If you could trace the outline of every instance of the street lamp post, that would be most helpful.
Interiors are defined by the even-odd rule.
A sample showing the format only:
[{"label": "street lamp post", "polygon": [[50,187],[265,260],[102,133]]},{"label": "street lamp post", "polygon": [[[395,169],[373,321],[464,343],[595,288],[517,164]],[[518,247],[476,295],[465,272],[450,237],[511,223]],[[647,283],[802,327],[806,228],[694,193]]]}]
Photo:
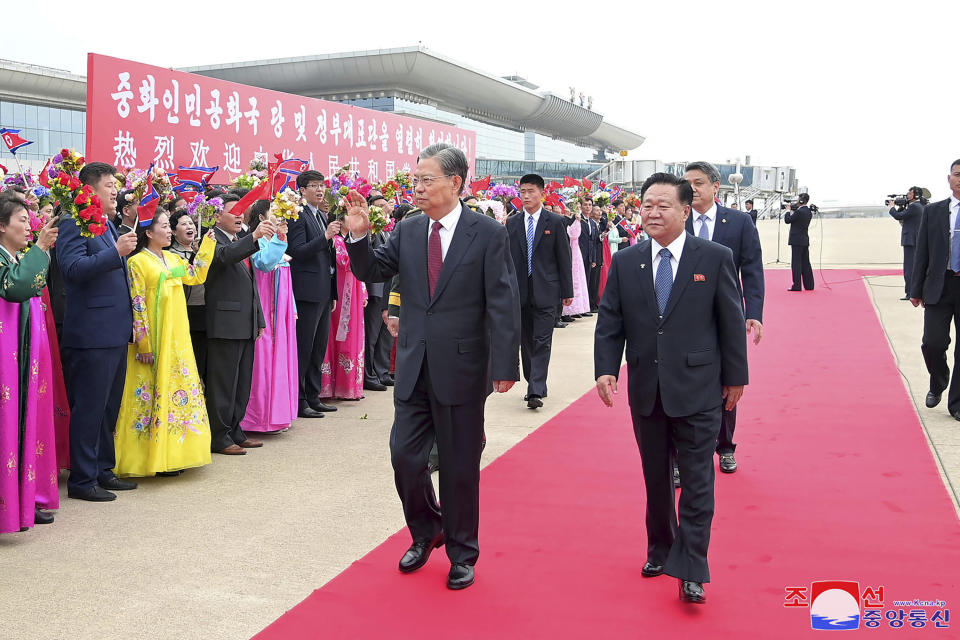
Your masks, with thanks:
[{"label": "street lamp post", "polygon": [[740,208],[739,191],[739,186],[743,179],[743,175],[740,171],[740,163],[738,158],[736,166],[736,171],[728,177],[729,182],[733,185],[734,189],[735,201],[738,209]]}]

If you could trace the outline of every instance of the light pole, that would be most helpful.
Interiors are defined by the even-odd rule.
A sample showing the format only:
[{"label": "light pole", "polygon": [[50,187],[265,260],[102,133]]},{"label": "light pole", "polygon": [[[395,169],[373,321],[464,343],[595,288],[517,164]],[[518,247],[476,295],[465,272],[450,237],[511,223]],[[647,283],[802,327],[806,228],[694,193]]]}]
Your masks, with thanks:
[{"label": "light pole", "polygon": [[728,177],[729,182],[733,185],[736,205],[738,210],[740,208],[739,191],[739,186],[743,179],[743,175],[740,171],[740,162],[738,158],[735,172]]}]

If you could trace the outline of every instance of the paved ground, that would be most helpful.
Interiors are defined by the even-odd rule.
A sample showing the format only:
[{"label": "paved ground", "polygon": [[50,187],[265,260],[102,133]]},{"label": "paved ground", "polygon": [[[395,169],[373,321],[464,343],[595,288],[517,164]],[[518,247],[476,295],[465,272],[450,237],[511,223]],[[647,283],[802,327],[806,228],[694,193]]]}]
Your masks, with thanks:
[{"label": "paved ground", "polygon": [[[36,638],[241,639],[250,637],[404,525],[393,483],[386,443],[392,419],[392,395],[374,392],[358,403],[340,402],[340,411],[321,420],[299,420],[288,433],[268,437],[265,447],[242,458],[216,457],[213,464],[176,478],[146,479],[137,491],[122,494],[115,503],[93,504],[64,499],[55,524],[23,534],[0,536],[0,638]],[[521,386],[487,404],[488,446],[483,461],[488,464],[592,387],[592,318],[557,332],[546,407],[536,412],[524,408]],[[899,226],[891,219],[844,219],[813,222],[813,266],[838,267],[899,268]],[[902,278],[872,277],[867,281],[910,393],[921,407],[928,382],[919,352],[922,313],[900,300]],[[941,408],[919,410],[949,485],[951,477],[960,485],[960,426]],[[778,221],[761,221],[760,230],[769,269],[790,264],[786,225],[780,228],[780,265],[776,264]]]}]

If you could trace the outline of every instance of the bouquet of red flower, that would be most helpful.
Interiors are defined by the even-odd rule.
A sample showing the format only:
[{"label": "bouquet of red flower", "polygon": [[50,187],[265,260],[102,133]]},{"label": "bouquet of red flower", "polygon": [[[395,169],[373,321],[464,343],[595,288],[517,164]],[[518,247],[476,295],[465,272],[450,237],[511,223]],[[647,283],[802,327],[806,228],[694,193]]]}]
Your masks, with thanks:
[{"label": "bouquet of red flower", "polygon": [[107,230],[107,219],[103,212],[102,203],[89,185],[82,185],[77,175],[84,164],[84,158],[74,151],[64,149],[52,159],[53,165],[48,171],[49,182],[51,194],[60,206],[60,215],[73,215],[82,237],[98,237]]}]

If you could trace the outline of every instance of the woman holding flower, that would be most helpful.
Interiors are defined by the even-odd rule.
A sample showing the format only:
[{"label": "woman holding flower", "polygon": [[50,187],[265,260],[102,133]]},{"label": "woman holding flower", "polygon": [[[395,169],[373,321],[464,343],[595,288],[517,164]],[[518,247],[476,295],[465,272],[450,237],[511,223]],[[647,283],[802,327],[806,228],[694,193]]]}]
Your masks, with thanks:
[{"label": "woman holding flower", "polygon": [[360,399],[363,395],[365,337],[364,330],[364,308],[367,303],[367,291],[364,283],[353,276],[344,238],[347,231],[345,225],[333,239],[336,256],[336,273],[339,302],[331,314],[330,331],[326,354],[322,368],[321,398]]},{"label": "woman holding flower", "polygon": [[211,463],[211,435],[205,401],[190,339],[184,286],[204,283],[216,244],[211,232],[206,235],[192,264],[179,256],[163,249],[171,244],[171,229],[166,211],[158,209],[150,225],[137,227],[137,247],[128,262],[134,323],[134,343],[129,350],[123,398],[116,429],[116,476],[173,475],[185,469]]},{"label": "woman holding flower", "polygon": [[0,476],[0,533],[21,531],[34,525],[53,522],[53,516],[43,510],[59,508],[55,449],[53,388],[55,373],[51,364],[50,345],[41,294],[45,286],[50,259],[47,252],[57,237],[58,229],[49,224],[44,226],[34,246],[27,248],[33,240],[26,201],[19,193],[0,193],[0,352],[6,359],[0,369],[0,466],[4,471]]},{"label": "woman holding flower", "polygon": [[[241,426],[244,431],[277,432],[288,428],[297,415],[298,403],[298,368],[296,334],[296,313],[287,250],[287,218],[280,218],[278,232],[270,238],[258,238],[259,251],[252,256],[257,286],[266,326],[262,336],[254,345],[254,363],[250,399]],[[269,200],[259,200],[250,207],[251,233],[263,222],[267,220],[277,223],[276,211]]]}]

